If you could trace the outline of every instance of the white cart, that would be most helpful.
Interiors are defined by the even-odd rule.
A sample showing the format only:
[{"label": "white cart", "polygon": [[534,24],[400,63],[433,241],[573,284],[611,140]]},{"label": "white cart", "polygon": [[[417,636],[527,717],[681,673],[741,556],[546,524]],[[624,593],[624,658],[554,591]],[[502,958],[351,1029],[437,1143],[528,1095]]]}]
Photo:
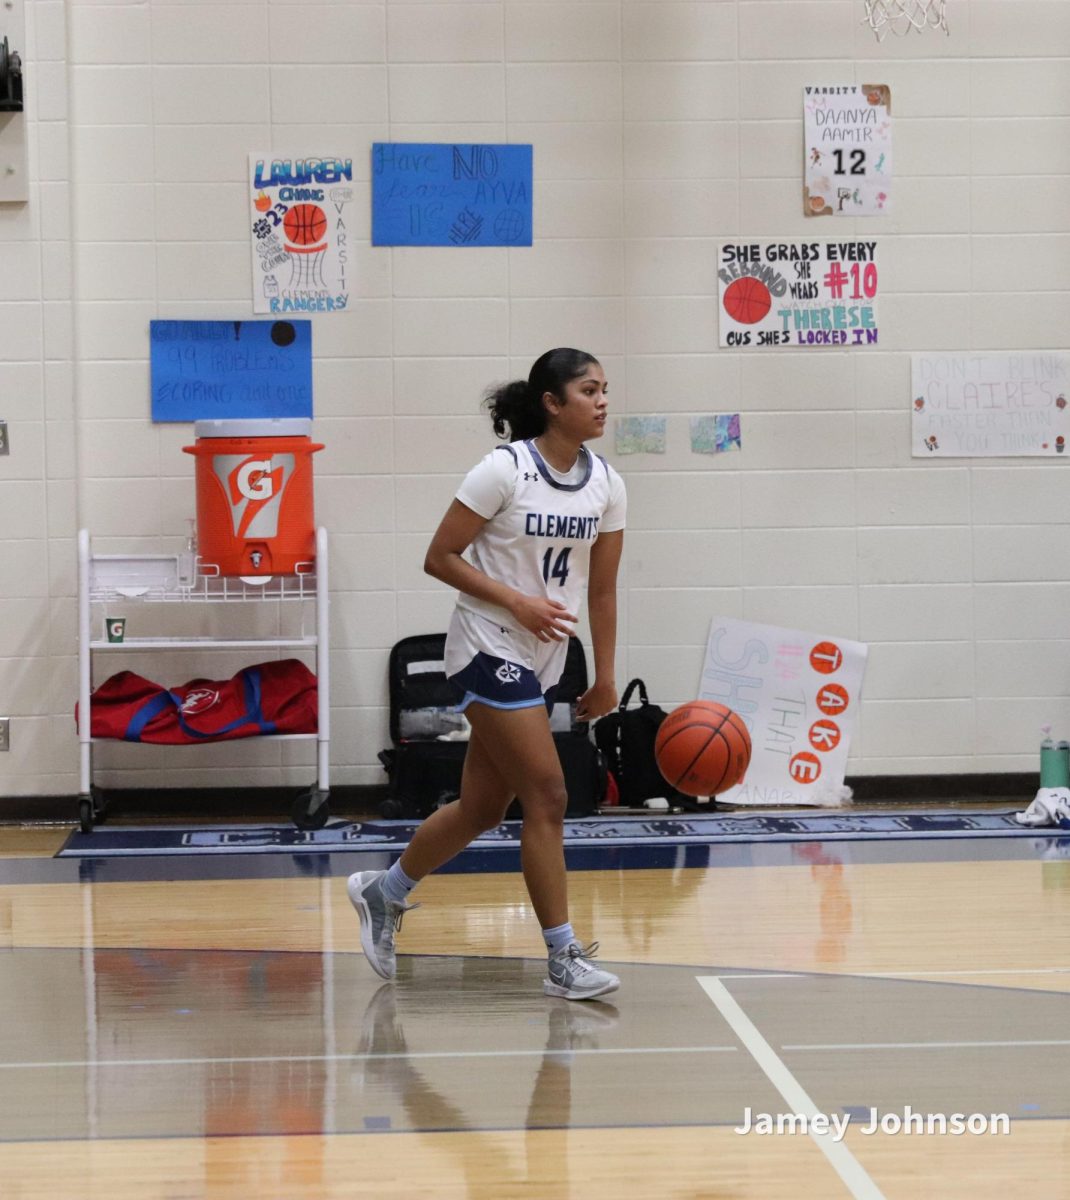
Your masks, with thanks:
[{"label": "white cart", "polygon": [[[97,653],[113,654],[131,650],[245,649],[255,650],[315,649],[318,690],[318,731],[306,734],[262,735],[258,740],[317,740],[317,775],[315,784],[298,796],[290,813],[300,829],[321,829],[329,816],[329,668],[328,553],[326,529],[316,530],[316,562],[297,564],[295,574],[253,581],[221,576],[216,566],[197,559],[195,566],[181,555],[114,555],[93,553],[89,531],[81,530],[78,536],[79,572],[78,604],[80,797],[79,812],[82,831],[88,833],[105,815],[104,804],[92,778],[93,739],[89,730],[93,656]],[[131,637],[115,643],[104,637],[105,604],[126,611],[135,604],[287,604],[302,601],[299,635],[249,638],[207,637]],[[315,612],[315,628],[309,633],[305,628],[305,612]]]}]

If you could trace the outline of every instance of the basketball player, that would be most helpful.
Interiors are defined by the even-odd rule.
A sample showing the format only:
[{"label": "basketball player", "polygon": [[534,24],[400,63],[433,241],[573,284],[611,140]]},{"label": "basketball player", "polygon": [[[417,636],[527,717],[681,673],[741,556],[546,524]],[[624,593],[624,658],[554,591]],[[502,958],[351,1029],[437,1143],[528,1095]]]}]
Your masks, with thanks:
[{"label": "basketball player", "polygon": [[600,363],[584,352],[561,347],[539,357],[527,378],[493,390],[486,396],[496,434],[512,440],[487,454],[468,474],[434,534],[425,558],[425,570],[460,592],[446,638],[446,669],[471,728],[459,799],[436,810],[419,827],[398,862],[387,871],[356,872],[348,879],[348,894],[360,917],[362,946],[372,968],[386,980],[395,977],[395,936],[415,884],[502,820],[515,795],[522,803],[521,860],[525,881],[549,954],[544,993],[577,1001],[604,995],[619,988],[619,978],[591,963],[598,944],[583,949],[569,922],[563,832],[567,794],[548,719],[585,590],[594,652],[594,683],[577,703],[577,718],[590,721],[615,708],[616,584],[625,524],[626,492],[619,474],[583,444],[605,432],[607,383]]}]

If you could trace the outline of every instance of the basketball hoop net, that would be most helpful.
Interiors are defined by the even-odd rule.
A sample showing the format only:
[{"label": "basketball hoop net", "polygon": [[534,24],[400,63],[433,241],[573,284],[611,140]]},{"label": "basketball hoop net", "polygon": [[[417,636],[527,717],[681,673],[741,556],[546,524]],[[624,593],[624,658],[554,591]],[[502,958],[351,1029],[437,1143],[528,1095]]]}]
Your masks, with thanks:
[{"label": "basketball hoop net", "polygon": [[945,13],[946,0],[865,0],[866,16],[863,20],[875,32],[878,42],[882,41],[889,31],[902,37],[912,29],[920,33],[927,28],[942,29],[945,34],[949,34]]}]

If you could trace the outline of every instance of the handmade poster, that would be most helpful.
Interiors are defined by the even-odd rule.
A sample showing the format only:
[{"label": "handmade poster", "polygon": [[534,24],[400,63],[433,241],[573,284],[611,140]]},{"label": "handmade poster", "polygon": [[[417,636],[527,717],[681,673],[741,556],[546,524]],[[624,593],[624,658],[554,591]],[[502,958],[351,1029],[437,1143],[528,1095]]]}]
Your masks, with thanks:
[{"label": "handmade poster", "polygon": [[886,214],[890,209],[892,162],[890,88],[884,84],[839,85],[809,85],[804,88],[805,173],[804,192],[804,211],[807,216],[851,217]]},{"label": "handmade poster", "polygon": [[614,452],[621,455],[644,453],[664,454],[666,446],[666,418],[657,416],[616,417]]},{"label": "handmade poster", "polygon": [[973,354],[919,353],[912,355],[912,454],[916,457],[1065,456],[1070,427],[1067,404],[1070,393],[1070,354],[1055,352],[1018,352],[1009,354]]},{"label": "handmade poster", "polygon": [[185,422],[206,419],[312,417],[312,385],[311,322],[307,320],[221,321],[152,320],[150,324],[150,355],[152,420],[159,422]]},{"label": "handmade poster", "polygon": [[690,417],[690,432],[691,448],[693,453],[717,454],[732,450],[741,449],[741,435],[740,414],[730,414]]},{"label": "handmade poster", "polygon": [[352,157],[316,156],[297,158],[273,157],[269,152],[249,156],[250,202],[253,284],[253,309],[255,313],[288,314],[341,311],[347,307],[350,290],[351,226],[354,202]]},{"label": "handmade poster", "polygon": [[372,154],[372,245],[477,246],[531,246],[532,240],[532,146],[528,144],[469,144],[373,143]]},{"label": "handmade poster", "polygon": [[844,779],[850,742],[856,725],[868,647],[833,635],[808,633],[732,619],[713,618],[699,690],[700,699],[716,701],[733,709],[747,725],[752,741],[752,758],[743,782],[718,796],[718,801],[740,805],[836,805],[845,799]]},{"label": "handmade poster", "polygon": [[724,243],[720,246],[718,263],[720,332],[720,346],[762,348],[839,346],[850,347],[878,344],[879,329],[877,315],[878,275],[876,240],[816,240],[801,242]]}]

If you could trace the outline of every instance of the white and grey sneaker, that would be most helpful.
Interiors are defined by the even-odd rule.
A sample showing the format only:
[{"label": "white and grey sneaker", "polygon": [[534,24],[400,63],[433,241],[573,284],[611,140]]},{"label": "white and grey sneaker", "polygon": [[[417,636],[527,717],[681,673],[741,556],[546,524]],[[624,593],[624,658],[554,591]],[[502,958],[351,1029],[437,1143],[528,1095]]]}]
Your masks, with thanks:
[{"label": "white and grey sneaker", "polygon": [[351,874],[347,882],[347,893],[360,918],[362,948],[369,963],[377,974],[384,979],[392,979],[396,976],[395,935],[401,926],[404,913],[420,905],[404,905],[391,902],[382,894],[381,883],[386,871],[368,871]]},{"label": "white and grey sneaker", "polygon": [[597,953],[599,943],[593,942],[587,947],[583,947],[577,942],[573,942],[562,950],[548,957],[548,976],[543,983],[543,990],[546,995],[574,1000],[592,999],[616,991],[620,985],[619,978],[595,965],[590,961]]}]

